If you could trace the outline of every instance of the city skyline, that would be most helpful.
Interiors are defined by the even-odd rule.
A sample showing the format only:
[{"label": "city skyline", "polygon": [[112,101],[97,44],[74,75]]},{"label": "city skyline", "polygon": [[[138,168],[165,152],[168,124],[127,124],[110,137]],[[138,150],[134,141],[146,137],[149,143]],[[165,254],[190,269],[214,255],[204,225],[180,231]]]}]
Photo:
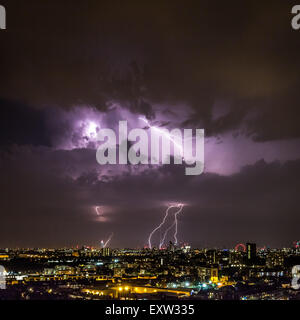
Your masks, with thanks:
[{"label": "city skyline", "polygon": [[170,243],[166,250],[134,249],[88,248],[34,249],[0,250],[0,260],[1,264],[0,275],[1,288],[0,293],[0,300],[142,300],[202,300],[299,300],[299,272],[300,266],[294,264],[299,262],[299,240],[293,248],[277,249],[262,248],[258,249],[256,243],[238,244],[233,250],[203,249],[196,249],[189,246],[179,247]]}]

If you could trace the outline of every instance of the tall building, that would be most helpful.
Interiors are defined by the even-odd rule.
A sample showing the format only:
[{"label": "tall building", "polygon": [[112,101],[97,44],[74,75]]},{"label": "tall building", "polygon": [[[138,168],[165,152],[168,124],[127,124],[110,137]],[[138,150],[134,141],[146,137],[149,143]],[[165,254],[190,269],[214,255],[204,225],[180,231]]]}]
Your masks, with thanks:
[{"label": "tall building", "polygon": [[216,250],[212,249],[213,250],[207,250],[206,254],[207,260],[208,263],[211,264],[216,264],[217,262],[217,256],[216,258],[217,253]]},{"label": "tall building", "polygon": [[254,261],[256,258],[256,244],[254,243],[248,243],[246,244],[247,260],[250,261]]},{"label": "tall building", "polygon": [[104,256],[110,256],[110,248],[109,247],[105,247],[101,249],[101,255]]},{"label": "tall building", "polygon": [[169,252],[174,252],[175,250],[175,243],[174,245],[172,241],[170,241],[167,249]]}]

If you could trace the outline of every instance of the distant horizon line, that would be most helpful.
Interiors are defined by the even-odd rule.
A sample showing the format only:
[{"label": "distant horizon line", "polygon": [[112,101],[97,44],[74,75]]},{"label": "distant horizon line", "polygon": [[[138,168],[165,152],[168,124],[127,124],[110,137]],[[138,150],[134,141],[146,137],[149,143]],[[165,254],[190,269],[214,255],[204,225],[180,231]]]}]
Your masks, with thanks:
[{"label": "distant horizon line", "polygon": [[[69,246],[37,247],[14,247],[16,246],[10,247],[0,247],[0,251],[11,250],[40,250],[38,249],[49,250],[68,249],[77,250],[88,249],[99,250],[108,248],[114,250],[137,250],[160,251],[167,251],[169,248],[163,248],[159,249],[158,247],[153,247],[152,249],[144,247],[113,247],[115,246],[108,247],[104,247],[84,245],[78,246]],[[194,247],[189,245],[186,247],[190,247],[191,250],[215,249],[216,250],[236,250],[236,246],[234,247],[219,247],[215,246],[199,247]],[[296,247],[296,246],[292,244],[289,246],[284,246],[280,247],[276,246],[257,246],[257,250],[278,249],[300,249],[300,247]],[[177,246],[176,249],[180,249],[185,248],[184,246]],[[245,242],[244,245],[249,243],[258,245],[254,242]]]}]

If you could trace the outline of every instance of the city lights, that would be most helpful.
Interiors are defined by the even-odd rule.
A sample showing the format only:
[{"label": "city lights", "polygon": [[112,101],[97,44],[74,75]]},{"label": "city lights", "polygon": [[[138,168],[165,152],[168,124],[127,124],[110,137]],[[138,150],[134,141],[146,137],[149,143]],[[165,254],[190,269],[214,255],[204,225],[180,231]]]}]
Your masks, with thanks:
[{"label": "city lights", "polygon": [[[1,263],[8,266],[4,273],[6,287],[12,289],[23,288],[22,298],[45,294],[54,299],[67,291],[70,299],[76,298],[87,299],[148,299],[153,296],[175,296],[179,299],[193,297],[215,300],[222,299],[244,300],[259,299],[278,299],[277,292],[280,292],[285,299],[291,299],[297,294],[297,290],[293,291],[292,286],[299,287],[299,266],[286,267],[284,263],[286,257],[298,257],[300,253],[300,248],[294,246],[290,248],[266,250],[257,250],[254,243],[246,243],[246,252],[232,248],[227,250],[203,248],[193,248],[185,243],[181,246],[173,246],[163,250],[153,249],[128,249],[97,248],[90,246],[52,250],[48,249],[38,249],[6,250],[0,254]],[[44,265],[43,269],[38,272],[31,270],[24,272],[12,269],[10,263],[21,259],[29,261],[32,266],[39,265]],[[278,283],[273,280],[277,279]]]}]

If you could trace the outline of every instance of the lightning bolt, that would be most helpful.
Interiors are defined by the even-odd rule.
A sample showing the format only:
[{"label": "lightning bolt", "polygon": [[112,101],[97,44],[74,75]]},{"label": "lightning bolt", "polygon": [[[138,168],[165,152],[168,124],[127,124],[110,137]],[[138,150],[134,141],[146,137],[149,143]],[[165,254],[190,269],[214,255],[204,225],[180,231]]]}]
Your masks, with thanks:
[{"label": "lightning bolt", "polygon": [[175,244],[177,244],[177,239],[178,227],[178,223],[177,216],[182,210],[184,206],[183,204],[178,204],[177,207],[179,207],[179,210],[175,212],[174,217],[174,221],[172,225],[166,229],[162,239],[159,246],[159,249],[161,249],[164,243],[166,237],[169,231],[175,226],[175,232],[174,234]]},{"label": "lightning bolt", "polygon": [[114,234],[115,233],[111,233],[111,234],[107,240],[103,245],[103,249],[104,247],[105,249],[111,240]]},{"label": "lightning bolt", "polygon": [[168,216],[169,211],[172,207],[173,208],[178,206],[172,205],[168,207],[166,211],[165,215],[162,222],[150,233],[148,240],[148,245],[151,250],[152,248],[151,239],[154,233],[161,228],[164,224]]},{"label": "lightning bolt", "polygon": [[168,228],[166,230],[160,243],[159,248],[160,249],[161,249],[163,245],[168,232],[174,227],[175,223],[175,220],[174,223]]},{"label": "lightning bolt", "polygon": [[178,223],[177,216],[182,210],[184,205],[183,204],[179,204],[180,208],[175,214],[174,216],[175,222],[174,220],[175,225],[174,240],[175,240],[174,244],[177,245],[178,241],[177,239],[178,227]]},{"label": "lightning bolt", "polygon": [[182,155],[183,149],[182,145],[176,142],[172,136],[172,135],[159,128],[155,126],[150,125],[149,121],[145,118],[143,117],[139,117],[140,120],[144,121],[147,125],[148,126],[152,129],[161,133],[166,136],[169,140],[173,142],[176,147],[180,150],[180,151]]},{"label": "lightning bolt", "polygon": [[101,214],[100,210],[99,212],[100,206],[96,206],[95,209],[98,216],[102,215]]}]

